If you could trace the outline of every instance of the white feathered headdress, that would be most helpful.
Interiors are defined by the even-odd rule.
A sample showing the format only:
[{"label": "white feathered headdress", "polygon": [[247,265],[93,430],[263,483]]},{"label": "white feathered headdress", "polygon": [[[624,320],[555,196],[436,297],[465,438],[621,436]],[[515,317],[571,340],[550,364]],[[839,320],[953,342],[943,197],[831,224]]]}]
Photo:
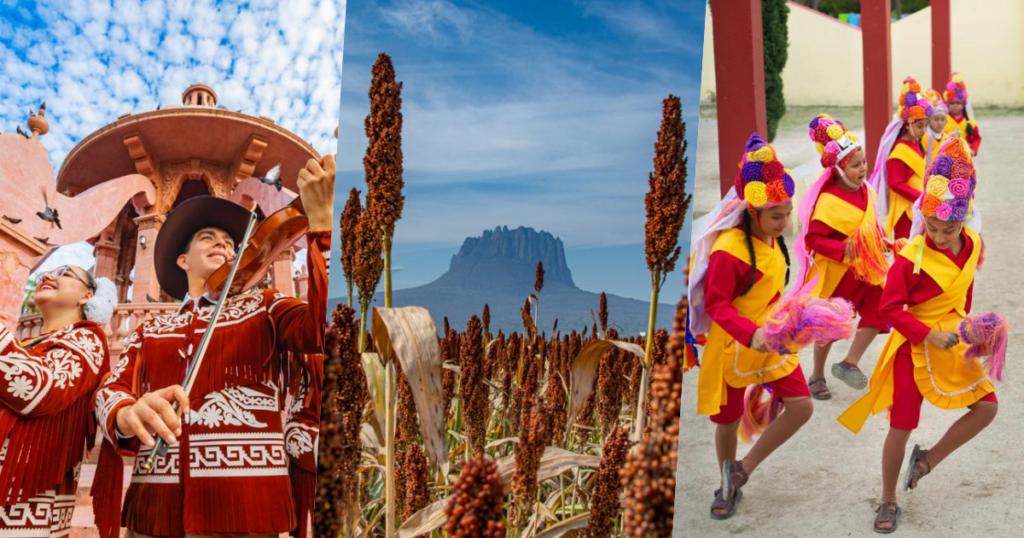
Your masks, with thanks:
[{"label": "white feathered headdress", "polygon": [[117,303],[117,289],[113,282],[107,278],[99,278],[95,280],[96,282],[96,290],[93,297],[87,303],[84,307],[86,319],[97,323],[101,325],[106,324],[111,318]]}]

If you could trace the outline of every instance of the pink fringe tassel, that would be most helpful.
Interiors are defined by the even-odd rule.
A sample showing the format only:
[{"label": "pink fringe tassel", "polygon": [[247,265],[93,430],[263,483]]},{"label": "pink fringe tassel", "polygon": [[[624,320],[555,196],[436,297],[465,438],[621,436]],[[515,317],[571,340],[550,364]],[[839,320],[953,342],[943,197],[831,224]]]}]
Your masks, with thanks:
[{"label": "pink fringe tassel", "polygon": [[969,316],[960,323],[959,331],[961,339],[970,346],[965,354],[965,360],[969,361],[983,358],[983,366],[991,378],[997,381],[1002,381],[1004,365],[1008,342],[1009,323],[1003,316],[994,312],[987,312]]},{"label": "pink fringe tassel", "polygon": [[774,351],[781,354],[795,353],[813,343],[826,343],[851,338],[854,331],[854,309],[848,301],[839,298],[819,299],[813,298],[809,293],[799,292],[784,295],[770,312],[764,324],[765,339],[768,346]]},{"label": "pink fringe tassel", "polygon": [[739,438],[746,443],[752,443],[756,437],[762,434],[768,426],[779,414],[782,408],[782,400],[772,395],[767,393],[763,385],[758,384],[748,386],[744,394],[743,411],[740,421]]}]

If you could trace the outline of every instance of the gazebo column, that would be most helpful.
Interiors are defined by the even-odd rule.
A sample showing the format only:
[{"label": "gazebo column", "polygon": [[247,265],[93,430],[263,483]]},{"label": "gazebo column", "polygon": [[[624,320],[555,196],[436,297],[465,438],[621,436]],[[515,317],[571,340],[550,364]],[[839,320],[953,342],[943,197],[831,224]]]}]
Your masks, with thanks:
[{"label": "gazebo column", "polygon": [[131,300],[134,304],[143,304],[153,302],[147,295],[159,302],[160,296],[160,287],[155,274],[154,248],[159,230],[165,219],[163,215],[152,213],[134,219],[138,226],[138,247],[136,251],[134,277]]},{"label": "gazebo column", "polygon": [[96,243],[94,247],[94,255],[96,259],[94,274],[94,278],[107,278],[113,281],[116,277],[118,258],[121,248],[113,244],[101,241]]},{"label": "gazebo column", "polygon": [[861,3],[861,17],[863,60],[865,147],[869,174],[873,171],[880,140],[893,115],[891,41],[891,0],[875,0]]},{"label": "gazebo column", "polygon": [[304,301],[308,300],[308,285],[309,277],[306,266],[302,266],[301,273],[295,280],[295,285],[298,291],[299,298]]},{"label": "gazebo column", "polygon": [[293,297],[295,293],[292,264],[296,257],[293,247],[289,247],[276,258],[273,263],[271,268],[273,283],[273,287],[283,294]]}]

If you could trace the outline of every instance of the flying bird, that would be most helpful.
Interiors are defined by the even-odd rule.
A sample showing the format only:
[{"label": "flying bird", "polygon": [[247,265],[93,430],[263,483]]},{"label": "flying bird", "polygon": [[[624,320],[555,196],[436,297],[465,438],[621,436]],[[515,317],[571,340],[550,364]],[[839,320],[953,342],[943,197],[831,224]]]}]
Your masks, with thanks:
[{"label": "flying bird", "polygon": [[56,208],[51,208],[49,205],[45,190],[44,189],[43,194],[45,206],[45,211],[36,212],[36,215],[43,220],[51,223],[51,230],[54,224],[60,229],[62,228],[59,218],[58,212]]},{"label": "flying bird", "polygon": [[10,217],[6,215],[2,215],[3,221],[4,220],[16,225],[20,223],[23,219]]},{"label": "flying bird", "polygon": [[258,180],[265,184],[273,186],[279,191],[282,191],[283,185],[280,176],[280,165],[276,165],[268,171],[264,177],[257,177]]},{"label": "flying bird", "polygon": [[23,136],[28,139],[31,139],[31,136],[22,130],[22,129],[19,124],[16,129],[17,133]]},{"label": "flying bird", "polygon": [[41,243],[45,244],[44,245],[49,243],[49,238],[47,237],[48,238],[33,237],[33,238]]}]

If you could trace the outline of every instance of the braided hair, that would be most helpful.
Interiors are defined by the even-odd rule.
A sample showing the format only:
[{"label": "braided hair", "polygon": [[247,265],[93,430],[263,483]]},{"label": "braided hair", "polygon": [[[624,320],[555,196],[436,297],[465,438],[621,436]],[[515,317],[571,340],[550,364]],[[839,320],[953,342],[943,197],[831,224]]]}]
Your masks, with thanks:
[{"label": "braided hair", "polygon": [[963,107],[963,115],[967,123],[965,129],[967,136],[970,137],[974,135],[974,129],[967,111],[966,100]]},{"label": "braided hair", "polygon": [[[743,291],[740,296],[745,296],[752,288],[756,281],[757,270],[756,257],[752,235],[752,220],[748,210],[743,213],[742,223],[749,255],[751,268],[750,278]],[[777,240],[784,257],[786,265],[785,283],[787,286],[790,278],[790,256],[784,239],[781,235]]]}]

